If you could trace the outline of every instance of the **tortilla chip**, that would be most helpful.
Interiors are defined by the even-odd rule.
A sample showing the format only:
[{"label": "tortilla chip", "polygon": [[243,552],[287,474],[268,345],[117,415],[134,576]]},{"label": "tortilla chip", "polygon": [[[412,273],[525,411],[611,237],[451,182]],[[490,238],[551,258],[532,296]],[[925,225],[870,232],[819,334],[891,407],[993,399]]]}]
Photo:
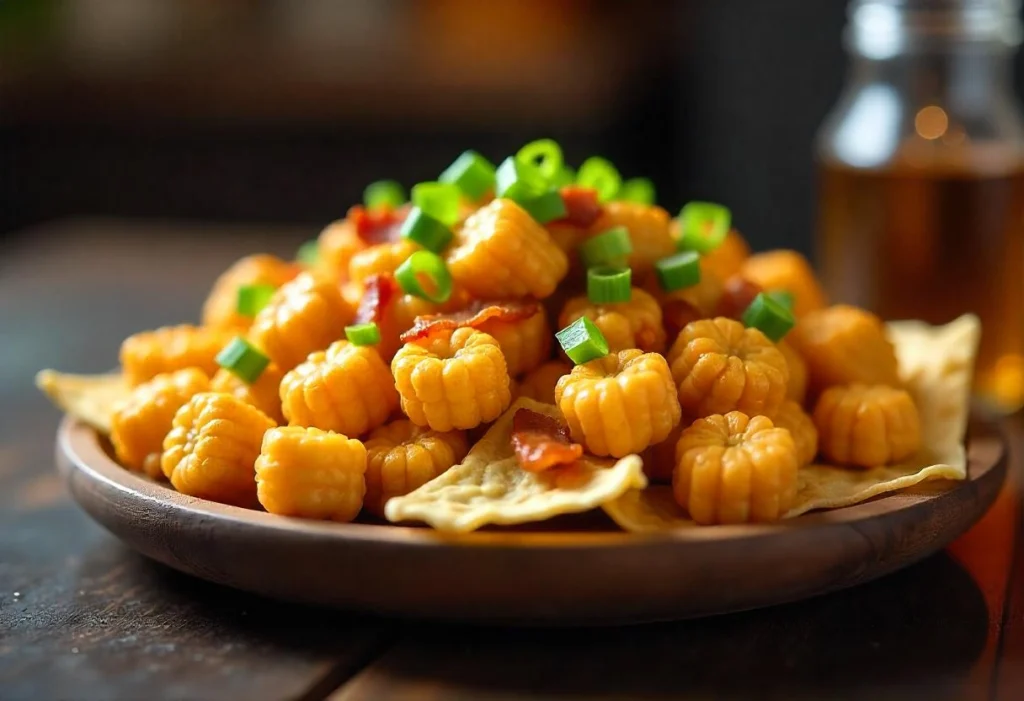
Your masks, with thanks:
[{"label": "tortilla chip", "polygon": [[441,531],[468,532],[489,524],[517,524],[544,520],[562,514],[588,511],[620,496],[629,489],[643,489],[647,484],[640,457],[632,454],[617,461],[586,456],[572,465],[535,473],[521,469],[513,450],[511,440],[513,417],[520,407],[554,417],[561,416],[555,406],[536,402],[525,397],[517,400],[470,451],[465,460],[407,495],[390,499],[385,508],[385,516],[392,522],[420,520]]},{"label": "tortilla chip", "polygon": [[36,386],[61,410],[105,434],[109,434],[111,429],[111,420],[115,404],[130,395],[130,389],[121,374],[79,375],[62,373],[52,370],[42,370],[36,376]]},{"label": "tortilla chip", "polygon": [[[849,506],[882,494],[910,487],[925,481],[940,479],[962,480],[966,478],[966,451],[963,442],[967,424],[974,363],[980,336],[980,321],[975,315],[965,315],[944,326],[932,326],[916,321],[889,322],[887,332],[896,349],[901,375],[920,412],[924,448],[916,457],[903,463],[864,470],[815,464],[800,470],[797,503],[786,515],[788,519],[813,510]],[[649,532],[695,525],[674,501],[671,488],[662,486],[628,493],[602,507],[626,531]]]}]

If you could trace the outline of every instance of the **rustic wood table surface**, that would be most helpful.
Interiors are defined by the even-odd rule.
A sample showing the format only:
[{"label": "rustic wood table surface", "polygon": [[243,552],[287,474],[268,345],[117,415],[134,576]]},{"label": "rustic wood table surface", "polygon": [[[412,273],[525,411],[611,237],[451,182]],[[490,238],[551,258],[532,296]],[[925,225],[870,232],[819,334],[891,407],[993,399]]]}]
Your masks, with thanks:
[{"label": "rustic wood table surface", "polygon": [[989,514],[970,532],[945,551],[900,572],[853,589],[781,607],[689,622],[593,630],[507,630],[406,622],[316,610],[265,600],[193,579],[141,558],[91,521],[68,498],[53,466],[53,437],[60,414],[32,387],[33,374],[42,367],[94,373],[114,367],[120,340],[133,331],[193,319],[215,275],[242,253],[263,249],[287,255],[315,230],[282,230],[100,221],[72,221],[34,229],[0,254],[0,699],[201,699],[464,700],[581,699],[1024,699],[1024,569],[1016,463],[1023,432],[1016,421],[1007,421],[1014,465],[1009,482]]}]

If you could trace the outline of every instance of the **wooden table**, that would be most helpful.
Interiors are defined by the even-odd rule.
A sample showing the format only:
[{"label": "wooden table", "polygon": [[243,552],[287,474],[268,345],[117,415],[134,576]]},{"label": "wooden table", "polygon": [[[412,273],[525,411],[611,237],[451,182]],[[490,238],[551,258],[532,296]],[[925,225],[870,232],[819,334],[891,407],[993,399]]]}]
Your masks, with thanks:
[{"label": "wooden table", "polygon": [[[316,231],[275,231],[78,220],[29,232],[16,249],[0,249],[0,600],[0,699],[331,699],[338,701],[390,699],[461,699],[479,701],[526,699],[748,699],[1024,699],[1024,565],[1016,475],[983,521],[948,550],[906,570],[858,588],[778,608],[681,623],[598,630],[508,630],[421,624],[328,612],[272,602],[188,578],[136,555],[91,521],[67,498],[52,464],[52,440],[59,415],[32,386],[32,375],[43,366],[88,373],[112,368],[121,338],[136,330],[192,319],[216,273],[242,253],[261,249],[286,254]],[[1017,453],[1024,430],[1008,421]]]}]

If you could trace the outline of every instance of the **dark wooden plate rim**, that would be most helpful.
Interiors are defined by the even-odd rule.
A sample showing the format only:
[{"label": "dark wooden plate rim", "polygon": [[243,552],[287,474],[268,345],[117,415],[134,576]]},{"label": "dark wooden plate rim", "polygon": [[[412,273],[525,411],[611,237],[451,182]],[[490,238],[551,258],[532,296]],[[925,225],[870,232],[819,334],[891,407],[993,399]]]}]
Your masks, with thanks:
[{"label": "dark wooden plate rim", "polygon": [[895,499],[899,501],[899,510],[913,509],[933,500],[947,498],[960,489],[969,487],[979,475],[997,478],[1002,484],[1006,469],[1006,441],[1001,431],[988,421],[973,421],[975,429],[980,425],[985,440],[968,442],[968,478],[961,482],[947,482],[948,487],[937,493],[909,491],[886,494],[853,506],[811,513],[776,524],[699,527],[647,534],[607,531],[543,531],[539,532],[481,531],[465,534],[445,534],[426,527],[409,527],[400,525],[326,522],[280,516],[188,496],[124,469],[109,456],[101,444],[99,434],[91,427],[69,416],[64,418],[58,430],[57,461],[69,482],[89,482],[112,495],[146,501],[200,518],[261,529],[270,529],[293,537],[300,534],[320,538],[368,541],[426,548],[451,545],[521,548],[605,547],[673,540],[700,541],[778,537],[797,529],[853,525],[893,511]]}]

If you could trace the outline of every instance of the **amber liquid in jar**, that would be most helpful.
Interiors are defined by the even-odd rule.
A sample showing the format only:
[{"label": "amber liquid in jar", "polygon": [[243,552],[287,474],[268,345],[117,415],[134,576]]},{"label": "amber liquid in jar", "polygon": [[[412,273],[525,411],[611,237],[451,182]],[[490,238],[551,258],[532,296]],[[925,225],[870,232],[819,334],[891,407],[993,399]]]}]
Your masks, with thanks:
[{"label": "amber liquid in jar", "polygon": [[1024,405],[1024,162],[983,172],[951,166],[924,170],[897,166],[878,171],[854,169],[842,164],[824,163],[820,173],[818,257],[825,283],[833,300],[866,307],[886,319],[921,319],[934,324],[944,324],[969,311],[979,316],[983,327],[975,376],[976,393],[1001,411],[1013,411]]}]

